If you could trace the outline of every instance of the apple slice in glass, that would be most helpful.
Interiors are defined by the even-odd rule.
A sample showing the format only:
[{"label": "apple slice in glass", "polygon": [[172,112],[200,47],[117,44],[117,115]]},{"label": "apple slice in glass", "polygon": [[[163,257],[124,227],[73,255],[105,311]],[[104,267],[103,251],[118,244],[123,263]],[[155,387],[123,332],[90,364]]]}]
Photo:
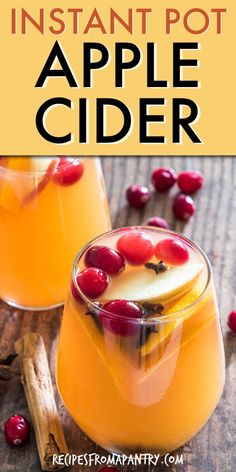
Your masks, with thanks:
[{"label": "apple slice in glass", "polygon": [[55,171],[59,161],[59,159],[54,157],[13,157],[5,158],[0,163],[2,167],[0,174],[0,205],[6,209],[13,212],[18,210],[23,204],[27,204],[46,187]]},{"label": "apple slice in glass", "polygon": [[[35,176],[39,172],[39,177],[37,177],[37,182],[32,189],[23,199],[21,204],[25,205],[32,201],[37,195],[43,191],[51,180],[56,171],[59,162],[59,158],[40,157],[36,157],[32,159],[32,168],[31,172],[35,172]],[[42,176],[40,176],[40,173],[42,173]]]},{"label": "apple slice in glass", "polygon": [[156,303],[160,302],[162,303],[169,302],[181,296],[193,287],[196,280],[203,268],[203,264],[197,263],[188,264],[169,268],[166,272],[161,273],[157,275],[154,271],[149,270],[143,266],[131,271],[124,272],[114,282],[109,285],[103,297],[108,301],[111,300],[121,299],[130,300],[141,303],[145,302]]}]

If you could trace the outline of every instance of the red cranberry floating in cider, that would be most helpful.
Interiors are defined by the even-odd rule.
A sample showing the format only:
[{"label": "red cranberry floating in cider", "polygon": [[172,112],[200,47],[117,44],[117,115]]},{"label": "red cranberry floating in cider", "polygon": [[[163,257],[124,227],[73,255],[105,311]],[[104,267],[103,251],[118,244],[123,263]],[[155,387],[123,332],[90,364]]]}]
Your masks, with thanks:
[{"label": "red cranberry floating in cider", "polygon": [[150,199],[151,195],[151,193],[148,188],[140,185],[132,185],[127,189],[126,194],[127,199],[130,205],[138,209],[142,208],[147,204]]},{"label": "red cranberry floating in cider", "polygon": [[189,194],[193,193],[200,189],[202,186],[204,181],[204,177],[202,173],[198,171],[189,170],[181,172],[178,176],[177,181],[178,186],[182,192]]},{"label": "red cranberry floating in cider", "polygon": [[57,167],[56,173],[55,173],[54,177],[54,181],[55,181],[59,184],[65,186],[71,185],[79,181],[82,176],[84,171],[84,167],[83,165],[78,158],[60,158],[60,161]]},{"label": "red cranberry floating in cider", "polygon": [[228,323],[227,321],[228,326],[231,330],[232,332],[236,333],[236,311],[233,311],[229,314],[228,319]]},{"label": "red cranberry floating in cider", "polygon": [[190,217],[194,215],[196,207],[195,206],[193,199],[189,196],[184,194],[179,194],[174,201],[173,206],[173,212],[176,218],[183,221],[187,221]]},{"label": "red cranberry floating in cider", "polygon": [[152,172],[151,179],[152,183],[156,190],[158,192],[162,193],[168,191],[175,183],[177,179],[177,176],[175,172],[172,168],[162,167],[164,168],[160,168],[156,169]]},{"label": "red cranberry floating in cider", "polygon": [[104,292],[107,287],[109,281],[106,273],[102,269],[91,267],[84,270],[77,275],[77,282],[80,288],[85,295],[90,298],[95,298],[100,296]]},{"label": "red cranberry floating in cider", "polygon": [[144,264],[149,261],[152,257],[154,252],[154,245],[152,240],[150,236],[143,232],[128,231],[127,233],[120,237],[117,243],[117,248],[123,255],[128,261],[131,264],[139,265]]},{"label": "red cranberry floating in cider", "polygon": [[103,307],[103,309],[108,312],[118,316],[110,317],[104,314],[101,314],[100,319],[104,327],[110,331],[114,334],[122,336],[129,336],[133,335],[137,333],[138,327],[135,323],[125,319],[128,318],[132,318],[136,319],[142,317],[142,309],[138,305],[133,302],[125,300],[115,300],[107,303]]},{"label": "red cranberry floating in cider", "polygon": [[4,435],[6,440],[8,444],[18,446],[22,446],[28,441],[30,433],[30,425],[27,419],[25,417],[16,414],[10,417],[9,417],[4,426]]},{"label": "red cranberry floating in cider", "polygon": [[158,217],[152,217],[148,219],[147,224],[148,226],[152,226],[160,228],[167,229],[169,228],[169,224],[168,223],[164,218]]},{"label": "red cranberry floating in cider", "polygon": [[84,303],[74,283],[73,278],[71,281],[71,292],[74,298],[78,303],[82,303],[82,304]]},{"label": "red cranberry floating in cider", "polygon": [[87,250],[85,257],[85,265],[88,267],[96,267],[103,270],[110,275],[114,275],[119,273],[123,271],[125,267],[125,261],[123,255],[117,251],[106,246],[93,246]]},{"label": "red cranberry floating in cider", "polygon": [[181,265],[187,262],[189,258],[189,253],[187,248],[185,244],[179,239],[175,238],[176,239],[164,239],[158,242],[155,248],[155,255],[158,260],[163,260],[165,263],[173,265]]}]

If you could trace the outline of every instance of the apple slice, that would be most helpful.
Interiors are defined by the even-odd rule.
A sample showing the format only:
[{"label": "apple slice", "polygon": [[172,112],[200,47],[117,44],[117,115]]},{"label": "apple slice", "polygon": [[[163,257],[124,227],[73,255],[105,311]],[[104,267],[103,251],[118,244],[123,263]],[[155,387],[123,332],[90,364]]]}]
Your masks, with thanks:
[{"label": "apple slice", "polygon": [[[172,332],[190,316],[193,310],[189,309],[184,314],[179,316],[179,318],[175,319],[175,316],[170,316],[169,321],[162,323],[158,324],[157,329],[158,327],[157,333],[152,333],[145,343],[140,349],[140,354],[143,358],[149,356],[149,364],[151,364],[152,360],[150,357],[151,355],[155,354],[153,363],[157,362],[157,358],[161,356],[165,346],[169,342],[169,338]],[[169,307],[165,311],[165,315],[170,315],[179,311],[184,308],[191,305],[198,297],[198,294],[194,289],[189,291],[179,299],[172,302]]]},{"label": "apple slice", "polygon": [[109,285],[104,295],[106,300],[124,299],[139,302],[149,301],[153,303],[170,301],[182,295],[192,287],[203,268],[203,264],[191,263],[182,266],[172,267],[165,272],[158,274],[144,267],[139,268],[134,270],[130,270],[124,273]]},{"label": "apple slice", "polygon": [[[175,329],[184,321],[180,317],[180,320],[175,320],[165,323],[161,324],[158,328],[158,332],[156,333],[152,333],[144,345],[140,348],[140,352],[141,358],[146,357],[151,355],[156,351],[158,350],[156,357],[161,357],[162,353],[164,350],[165,344],[169,342],[168,341],[169,337],[174,330]],[[151,364],[150,360],[149,359],[149,364]]]},{"label": "apple slice", "polygon": [[7,165],[9,158],[4,156],[0,156],[0,167],[4,167],[3,168],[7,167]]},{"label": "apple slice", "polygon": [[21,205],[21,201],[19,197],[19,188],[22,184],[22,180],[18,178],[17,172],[20,171],[28,172],[30,169],[30,159],[26,157],[1,157],[0,165],[2,168],[0,174],[0,205],[6,209],[10,211],[16,211]]},{"label": "apple slice", "polygon": [[58,163],[59,159],[58,157],[51,157],[37,156],[35,157],[31,157],[29,158],[30,162],[30,171],[44,174],[48,169],[52,162],[57,163]]},{"label": "apple slice", "polygon": [[1,156],[0,161],[0,166],[6,169],[13,171],[29,171],[30,169],[30,158],[26,157],[27,156],[21,157],[5,157]]},{"label": "apple slice", "polygon": [[[0,205],[6,209],[13,212],[18,210],[23,204],[27,204],[46,187],[55,171],[58,163],[58,158],[52,157],[11,157],[7,158],[3,158],[3,166],[4,168],[0,174]],[[32,175],[26,174],[32,171]],[[21,171],[22,175],[17,174]]]},{"label": "apple slice", "polygon": [[40,193],[44,190],[52,178],[54,174],[55,173],[59,162],[59,158],[52,158],[39,157],[32,159],[32,162],[37,160],[37,164],[36,162],[34,162],[32,166],[33,172],[41,172],[42,170],[42,175],[40,179],[31,191],[26,195],[22,201],[22,204],[25,205],[29,203],[31,201]]}]

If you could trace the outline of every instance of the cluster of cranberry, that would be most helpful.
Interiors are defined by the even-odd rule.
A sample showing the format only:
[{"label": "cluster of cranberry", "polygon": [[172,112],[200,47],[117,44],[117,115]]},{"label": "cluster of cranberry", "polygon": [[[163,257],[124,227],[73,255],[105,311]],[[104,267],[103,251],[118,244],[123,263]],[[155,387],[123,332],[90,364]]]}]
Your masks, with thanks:
[{"label": "cluster of cranberry", "polygon": [[[164,260],[167,264],[180,265],[186,263],[189,257],[189,253],[187,248],[179,239],[165,239],[158,242],[155,246],[151,237],[143,231],[130,231],[127,227],[127,232],[118,239],[117,243],[116,250],[106,246],[93,246],[88,249],[85,255],[84,261],[86,268],[77,274],[76,281],[77,285],[85,296],[94,299],[101,296],[107,288],[109,281],[109,276],[119,275],[125,268],[126,261],[133,265],[143,265],[149,261],[155,254],[156,260]],[[99,319],[103,326],[114,334],[122,336],[130,336],[136,334],[137,328],[135,324],[123,322],[128,318],[138,319],[144,316],[142,307],[138,304],[128,300],[115,300],[104,303],[102,311],[117,315],[119,318],[112,319],[100,313]],[[72,293],[77,302],[82,302],[80,295],[74,283],[72,283]]]},{"label": "cluster of cranberry", "polygon": [[[177,195],[173,203],[173,212],[176,218],[183,221],[187,220],[195,213],[195,203],[190,195],[194,193],[202,187],[204,180],[203,175],[198,171],[189,170],[183,171],[177,175],[173,168],[162,167],[154,170],[151,175],[151,182],[158,193],[163,193],[169,191],[176,182],[181,192]],[[149,201],[151,197],[151,192],[147,187],[135,184],[127,188],[126,195],[127,199],[130,205],[136,208],[143,208]],[[148,220],[148,225],[157,226],[168,230],[169,225],[163,218],[153,217]]]},{"label": "cluster of cranberry", "polygon": [[[76,280],[78,285],[85,296],[93,299],[101,296],[107,287],[109,282],[109,276],[118,275],[125,269],[125,260],[134,265],[142,265],[146,263],[155,255],[158,260],[163,260],[168,263],[176,265],[185,263],[188,259],[188,251],[185,245],[177,239],[166,239],[159,241],[155,247],[151,237],[143,231],[130,231],[127,227],[127,232],[118,239],[117,243],[116,250],[106,246],[93,246],[88,249],[85,255],[84,261],[86,268],[78,273]],[[73,293],[80,302],[79,295],[73,285]]]}]

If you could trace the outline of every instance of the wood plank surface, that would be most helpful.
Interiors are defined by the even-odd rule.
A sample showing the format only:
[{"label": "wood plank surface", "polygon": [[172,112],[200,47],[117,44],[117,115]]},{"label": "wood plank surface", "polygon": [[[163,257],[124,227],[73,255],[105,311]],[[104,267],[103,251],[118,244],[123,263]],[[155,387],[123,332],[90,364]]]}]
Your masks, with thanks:
[{"label": "wood plank surface", "polygon": [[[236,416],[235,412],[236,402],[236,336],[229,333],[226,324],[227,315],[236,305],[236,159],[215,157],[208,158],[196,157],[192,158],[180,157],[173,158],[133,157],[103,158],[103,166],[111,210],[113,226],[118,227],[143,223],[152,215],[164,216],[170,223],[172,228],[191,238],[202,247],[209,257],[212,265],[220,309],[226,354],[226,385],[220,404],[207,424],[196,437],[182,448],[179,452],[183,454],[183,464],[168,467],[160,463],[158,467],[130,466],[120,468],[125,472],[136,470],[146,472],[163,471],[180,472],[234,472],[236,468]],[[152,169],[162,165],[174,167],[177,172],[187,168],[194,168],[203,172],[206,179],[205,188],[194,197],[197,207],[196,216],[186,225],[175,221],[172,215],[171,205],[176,189],[171,192],[169,196],[153,194],[151,202],[143,211],[137,211],[127,206],[125,199],[125,188],[132,183],[149,184],[149,177]],[[52,373],[54,373],[55,353],[62,312],[61,309],[38,313],[20,311],[9,307],[5,303],[0,303],[0,353],[3,355],[13,351],[14,341],[29,330],[40,332],[46,344]],[[6,445],[2,433],[0,431],[0,472],[40,472],[40,468],[33,434],[28,445],[22,448],[11,448]],[[10,381],[0,381],[0,424],[1,430],[5,419],[17,411],[29,417],[19,376],[17,372]],[[76,454],[96,452],[102,454],[107,454],[84,436],[67,413],[59,398],[55,388],[55,394],[69,447]],[[80,466],[73,466],[73,472],[86,471],[93,472],[99,468]]]}]

